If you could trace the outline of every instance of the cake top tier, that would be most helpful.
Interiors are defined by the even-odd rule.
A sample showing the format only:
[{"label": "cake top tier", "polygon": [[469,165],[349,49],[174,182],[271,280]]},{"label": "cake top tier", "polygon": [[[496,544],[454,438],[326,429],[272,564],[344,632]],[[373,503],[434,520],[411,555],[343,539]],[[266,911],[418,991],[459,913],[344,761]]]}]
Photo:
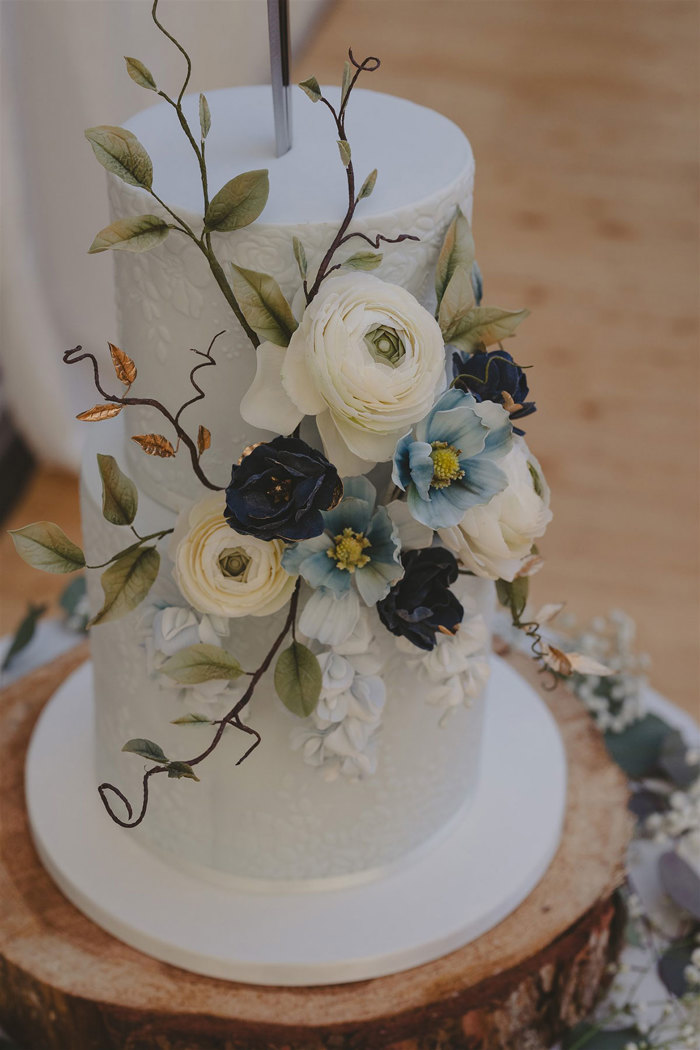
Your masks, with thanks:
[{"label": "cake top tier", "polygon": [[[251,86],[213,91],[207,95],[213,121],[206,145],[210,187],[212,194],[239,172],[261,168],[269,168],[271,190],[262,223],[292,225],[309,222],[338,222],[347,207],[347,191],[342,176],[332,117],[323,104],[314,104],[299,91],[293,106],[294,147],[284,156],[275,158],[271,93],[268,86]],[[471,163],[470,143],[459,128],[443,115],[404,99],[367,90],[355,89],[348,121],[348,133],[359,183],[375,167],[380,172],[375,191],[363,204],[363,216],[382,215],[431,197],[460,176]],[[201,215],[202,199],[199,167],[172,109],[164,102],[136,114],[126,125],[144,145],[154,161],[154,183],[160,196],[174,208]],[[193,129],[198,127],[198,96],[192,94],[184,99],[184,109]],[[322,90],[335,105],[339,103],[339,89],[331,87]]]}]

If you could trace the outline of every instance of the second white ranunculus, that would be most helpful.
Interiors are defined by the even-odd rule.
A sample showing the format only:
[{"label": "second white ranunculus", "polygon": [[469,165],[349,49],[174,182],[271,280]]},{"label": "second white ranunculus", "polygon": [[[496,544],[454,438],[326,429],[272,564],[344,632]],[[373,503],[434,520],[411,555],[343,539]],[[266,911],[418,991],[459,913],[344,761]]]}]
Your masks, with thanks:
[{"label": "second white ranunculus", "polygon": [[235,532],[224,519],[224,496],[217,493],[206,497],[181,514],[172,538],[171,550],[176,580],[183,596],[198,611],[228,618],[269,615],[277,611],[290,599],[296,579],[284,570],[281,562],[285,544],[278,540],[266,541]]},{"label": "second white ranunculus", "polygon": [[504,491],[494,496],[487,504],[470,508],[457,526],[438,530],[440,538],[456,555],[462,565],[481,577],[513,581],[530,557],[534,541],[543,535],[552,517],[549,507],[550,492],[539,464],[521,438],[498,464],[507,477],[509,483]]},{"label": "second white ranunculus", "polygon": [[240,408],[243,416],[250,424],[288,434],[307,415],[315,415],[327,456],[344,476],[365,472],[374,463],[391,459],[398,439],[427,414],[445,383],[445,349],[439,325],[407,290],[364,273],[353,273],[328,279],[307,309],[286,350],[264,343],[258,350],[258,373]]}]

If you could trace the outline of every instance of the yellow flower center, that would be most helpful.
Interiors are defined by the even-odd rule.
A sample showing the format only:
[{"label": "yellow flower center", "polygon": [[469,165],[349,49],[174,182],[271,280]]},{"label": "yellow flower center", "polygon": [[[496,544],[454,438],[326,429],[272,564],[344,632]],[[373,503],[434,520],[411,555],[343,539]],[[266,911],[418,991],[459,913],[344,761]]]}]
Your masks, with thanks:
[{"label": "yellow flower center", "polygon": [[327,556],[336,561],[337,568],[353,573],[357,568],[361,568],[370,561],[370,557],[363,552],[370,546],[370,542],[362,533],[358,533],[347,526],[342,533],[334,537],[334,545],[326,550]]},{"label": "yellow flower center", "polygon": [[453,481],[463,479],[464,472],[459,465],[459,456],[462,451],[444,442],[437,441],[432,443],[431,457],[433,464],[433,476],[430,487],[441,489],[450,485]]}]

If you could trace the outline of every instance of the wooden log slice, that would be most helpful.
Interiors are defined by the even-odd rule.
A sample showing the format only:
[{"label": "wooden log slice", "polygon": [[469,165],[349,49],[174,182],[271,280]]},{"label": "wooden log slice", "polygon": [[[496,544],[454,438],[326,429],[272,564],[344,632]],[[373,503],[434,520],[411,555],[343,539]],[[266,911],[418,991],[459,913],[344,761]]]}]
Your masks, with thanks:
[{"label": "wooden log slice", "polygon": [[[0,1021],[26,1050],[542,1050],[589,1012],[606,981],[606,969],[620,952],[622,916],[613,894],[624,878],[624,858],[631,831],[625,778],[608,758],[602,740],[580,704],[563,686],[545,697],[560,727],[569,761],[568,803],[563,839],[551,867],[531,895],[513,914],[473,943],[438,960],[396,975],[345,985],[307,988],[273,988],[232,983],[197,976],[152,959],[118,942],[86,918],[65,899],[40,864],[30,839],[23,793],[24,762],[31,731],[41,709],[63,679],[88,655],[82,646],[5,690],[0,706]],[[508,659],[535,687],[540,688],[530,660],[512,653]]]}]

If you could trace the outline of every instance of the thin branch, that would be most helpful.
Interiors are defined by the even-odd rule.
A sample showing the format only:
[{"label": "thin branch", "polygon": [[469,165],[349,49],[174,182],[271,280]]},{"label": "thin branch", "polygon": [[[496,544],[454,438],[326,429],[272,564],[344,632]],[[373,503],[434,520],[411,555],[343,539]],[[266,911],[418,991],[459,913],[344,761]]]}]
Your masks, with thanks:
[{"label": "thin branch", "polygon": [[221,491],[222,487],[214,484],[203,471],[199,462],[199,451],[196,444],[180,424],[176,416],[172,415],[162,403],[152,398],[122,397],[110,394],[103,387],[100,379],[99,365],[95,356],[89,352],[82,352],[82,346],[79,345],[63,353],[63,363],[70,365],[86,360],[91,360],[95,387],[106,402],[127,406],[147,406],[155,408],[169,422],[176,432],[178,438],[189,450],[194,472],[204,486],[214,491]]},{"label": "thin branch", "polygon": [[[252,675],[250,683],[244,694],[227,714],[219,721],[217,730],[209,746],[197,756],[186,761],[186,766],[195,767],[207,758],[219,745],[227,727],[231,726],[255,738],[254,742],[235,764],[240,765],[255,749],[261,743],[261,737],[258,731],[241,721],[240,714],[250,701],[257,685],[270,666],[274,657],[290,630],[294,630],[300,590],[300,581],[297,580],[284,625],[262,662]],[[98,793],[111,819],[120,826],[126,828],[133,828],[142,823],[147,811],[149,799],[149,781],[151,776],[168,771],[168,765],[160,764],[145,771],[142,782],[142,804],[138,815],[134,818],[133,807],[123,792],[113,784],[104,782],[98,786]],[[108,795],[111,791],[124,803],[127,816],[126,820],[118,816],[113,809]]]}]

